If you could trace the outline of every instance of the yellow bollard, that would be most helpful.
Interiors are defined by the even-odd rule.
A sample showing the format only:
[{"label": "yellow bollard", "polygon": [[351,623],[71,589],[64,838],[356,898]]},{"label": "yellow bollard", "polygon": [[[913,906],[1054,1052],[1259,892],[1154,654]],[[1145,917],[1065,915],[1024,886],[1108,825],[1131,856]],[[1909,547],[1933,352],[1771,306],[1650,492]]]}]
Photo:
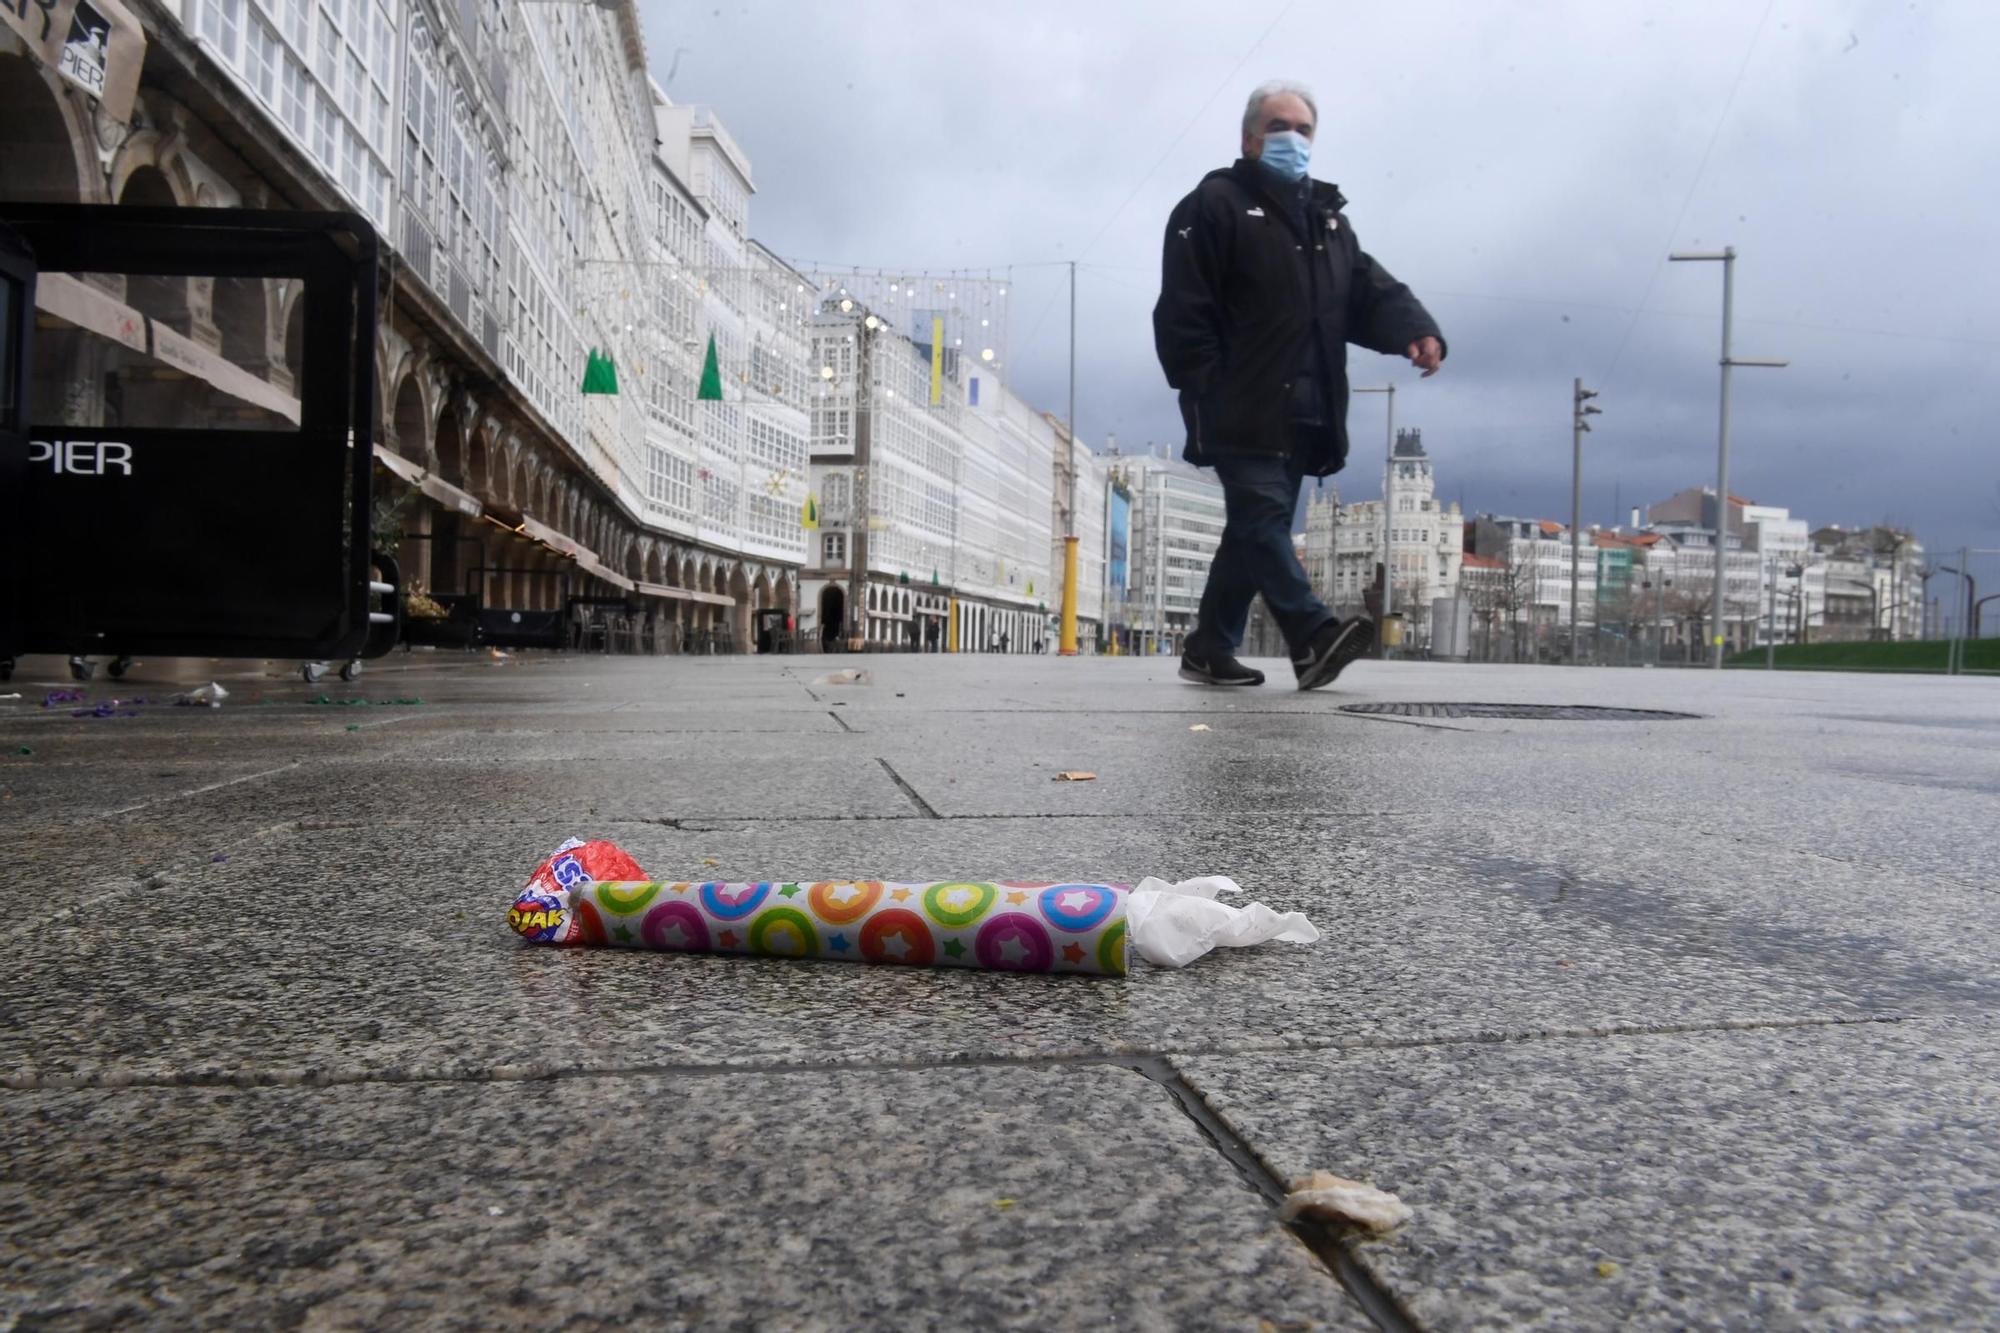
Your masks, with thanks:
[{"label": "yellow bollard", "polygon": [[1079,538],[1073,535],[1065,538],[1063,581],[1063,597],[1059,655],[1077,656],[1077,624],[1076,607],[1078,572]]}]

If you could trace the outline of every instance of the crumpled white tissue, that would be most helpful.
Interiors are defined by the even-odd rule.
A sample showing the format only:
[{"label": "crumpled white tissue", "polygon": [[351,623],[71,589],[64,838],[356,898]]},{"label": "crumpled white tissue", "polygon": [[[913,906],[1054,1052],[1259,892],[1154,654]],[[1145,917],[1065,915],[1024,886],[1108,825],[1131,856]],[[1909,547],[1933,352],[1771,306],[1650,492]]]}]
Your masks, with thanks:
[{"label": "crumpled white tissue", "polygon": [[1320,933],[1301,912],[1278,913],[1258,901],[1239,907],[1216,901],[1218,894],[1238,894],[1241,888],[1228,877],[1210,876],[1173,883],[1148,877],[1130,891],[1126,913],[1130,944],[1150,965],[1180,969],[1218,947],[1245,947],[1274,940],[1304,944],[1319,940]]}]

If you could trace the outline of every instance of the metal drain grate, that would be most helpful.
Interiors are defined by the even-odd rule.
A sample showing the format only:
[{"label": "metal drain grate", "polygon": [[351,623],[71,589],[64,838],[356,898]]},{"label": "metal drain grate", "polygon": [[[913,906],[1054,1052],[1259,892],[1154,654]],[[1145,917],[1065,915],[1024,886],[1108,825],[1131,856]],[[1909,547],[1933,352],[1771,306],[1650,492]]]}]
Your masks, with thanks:
[{"label": "metal drain grate", "polygon": [[1701,715],[1673,711],[1580,705],[1552,705],[1473,703],[1404,703],[1343,704],[1341,711],[1360,714],[1420,718],[1609,721],[1654,721],[1696,719]]}]

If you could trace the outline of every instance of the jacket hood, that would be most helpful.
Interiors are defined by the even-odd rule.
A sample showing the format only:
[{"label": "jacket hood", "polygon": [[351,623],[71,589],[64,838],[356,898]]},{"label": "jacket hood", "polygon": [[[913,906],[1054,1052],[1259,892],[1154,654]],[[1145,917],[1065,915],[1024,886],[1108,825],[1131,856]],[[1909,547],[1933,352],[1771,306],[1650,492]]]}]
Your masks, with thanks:
[{"label": "jacket hood", "polygon": [[[1229,177],[1245,188],[1268,196],[1272,194],[1268,179],[1269,173],[1254,160],[1243,156],[1229,166],[1213,170],[1204,177],[1204,182],[1220,177]],[[1343,210],[1347,201],[1336,184],[1313,179],[1311,197],[1315,205],[1335,211]]]}]

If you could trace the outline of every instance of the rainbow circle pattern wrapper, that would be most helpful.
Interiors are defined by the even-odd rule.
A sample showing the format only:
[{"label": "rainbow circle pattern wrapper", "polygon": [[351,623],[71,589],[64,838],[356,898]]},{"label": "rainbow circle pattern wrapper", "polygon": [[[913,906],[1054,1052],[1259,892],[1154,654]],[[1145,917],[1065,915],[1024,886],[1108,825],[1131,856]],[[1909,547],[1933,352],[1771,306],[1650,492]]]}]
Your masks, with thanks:
[{"label": "rainbow circle pattern wrapper", "polygon": [[924,966],[961,966],[1005,971],[1123,976],[1127,973],[1127,890],[1122,886],[1089,883],[925,882],[854,881],[721,883],[590,880],[551,894],[530,885],[509,916],[517,932],[537,942]]}]

